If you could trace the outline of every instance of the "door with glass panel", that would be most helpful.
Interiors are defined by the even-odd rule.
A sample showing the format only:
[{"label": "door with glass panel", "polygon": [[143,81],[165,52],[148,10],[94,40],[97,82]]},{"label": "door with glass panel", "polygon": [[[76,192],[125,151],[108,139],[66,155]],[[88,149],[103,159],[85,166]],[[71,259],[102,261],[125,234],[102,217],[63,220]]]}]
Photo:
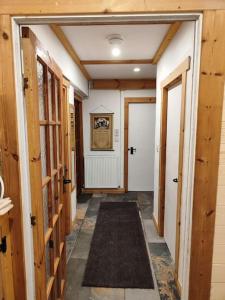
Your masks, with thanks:
[{"label": "door with glass panel", "polygon": [[22,39],[24,70],[24,89],[26,109],[27,135],[29,156],[30,185],[32,206],[31,221],[33,228],[36,300],[47,300],[64,299],[63,295],[65,280],[65,267],[66,263],[65,250],[65,217],[63,195],[63,143],[62,126],[63,122],[62,117],[62,72],[54,61],[44,49],[33,33],[27,26],[22,29]]}]

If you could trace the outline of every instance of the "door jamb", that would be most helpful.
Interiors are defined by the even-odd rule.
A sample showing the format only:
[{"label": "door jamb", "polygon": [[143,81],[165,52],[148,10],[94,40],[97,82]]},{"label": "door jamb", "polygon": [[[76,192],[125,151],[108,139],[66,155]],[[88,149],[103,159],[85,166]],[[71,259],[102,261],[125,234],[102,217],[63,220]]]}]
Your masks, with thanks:
[{"label": "door jamb", "polygon": [[166,149],[167,127],[167,112],[168,90],[171,87],[181,82],[182,87],[181,102],[180,132],[179,152],[178,173],[178,184],[177,201],[176,224],[176,238],[175,261],[175,278],[178,284],[178,287],[180,287],[178,280],[179,257],[180,251],[180,235],[181,213],[181,209],[182,183],[184,142],[185,120],[186,93],[187,72],[190,68],[191,57],[187,57],[174,71],[170,73],[166,79],[161,83],[162,96],[161,97],[162,101],[161,108],[160,136],[160,144],[159,167],[159,196],[158,201],[159,205],[158,216],[158,232],[160,236],[164,236],[164,227],[165,205],[165,182],[166,160]]},{"label": "door jamb", "polygon": [[[69,119],[70,121],[69,114],[69,93],[70,81],[63,77],[63,95],[62,93],[63,101],[63,123],[64,145],[64,176],[69,179],[71,179],[71,164],[70,153],[69,151],[71,146],[70,143],[70,124]],[[66,234],[70,234],[72,226],[71,207],[71,183],[70,183],[65,186],[64,198],[65,210],[66,217],[65,220],[65,230]],[[65,90],[65,94],[64,96],[64,92]]]},{"label": "door jamb", "polygon": [[[75,93],[74,97],[75,117],[75,119],[78,113],[79,115],[79,128],[76,127],[76,120],[75,123],[75,127],[76,133],[79,131],[79,136],[80,142],[79,149],[76,148],[75,150],[76,154],[76,174],[77,172],[78,167],[80,172],[79,177],[79,179],[76,175],[77,196],[78,195],[82,192],[84,181],[84,157],[83,142],[84,144],[83,137],[83,102],[82,97]],[[80,160],[78,161],[78,152],[79,150],[79,154]],[[77,138],[77,134],[76,134],[76,138],[75,139]]]},{"label": "door jamb", "polygon": [[134,103],[150,103],[155,104],[156,102],[156,97],[131,97],[133,98],[128,97],[130,98],[125,98],[124,107],[124,184],[125,192],[128,192],[128,150],[127,152],[128,147],[129,127],[129,104]]}]

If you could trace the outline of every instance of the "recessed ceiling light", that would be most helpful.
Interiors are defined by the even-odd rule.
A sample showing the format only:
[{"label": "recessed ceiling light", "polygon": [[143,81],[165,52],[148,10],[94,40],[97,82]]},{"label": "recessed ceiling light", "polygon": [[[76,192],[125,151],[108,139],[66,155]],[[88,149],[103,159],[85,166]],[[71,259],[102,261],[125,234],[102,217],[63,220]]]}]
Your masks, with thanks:
[{"label": "recessed ceiling light", "polygon": [[112,54],[114,57],[118,57],[121,53],[121,51],[119,47],[114,47],[112,50]]},{"label": "recessed ceiling light", "polygon": [[135,72],[140,72],[141,69],[138,67],[136,67],[132,70]]}]

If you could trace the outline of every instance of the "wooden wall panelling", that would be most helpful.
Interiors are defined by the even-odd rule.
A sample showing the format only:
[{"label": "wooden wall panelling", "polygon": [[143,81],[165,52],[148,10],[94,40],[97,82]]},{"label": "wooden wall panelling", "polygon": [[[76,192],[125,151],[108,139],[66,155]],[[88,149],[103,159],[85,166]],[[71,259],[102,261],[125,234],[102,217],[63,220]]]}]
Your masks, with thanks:
[{"label": "wooden wall panelling", "polygon": [[163,12],[187,12],[220,9],[225,9],[225,4],[224,0],[176,0],[172,1],[164,0],[140,0],[137,2],[126,0],[122,1],[118,0],[102,1],[82,0],[73,0],[72,2],[69,0],[60,1],[54,0],[50,1],[40,0],[36,0],[34,5],[26,0],[1,0],[0,14],[25,15],[35,14],[38,15],[65,14],[71,15],[72,14],[91,14],[124,13]]},{"label": "wooden wall panelling", "polygon": [[210,289],[214,233],[216,201],[218,177],[219,151],[220,145],[221,126],[225,73],[225,37],[224,33],[225,23],[225,11],[204,11],[203,22],[202,49],[201,57],[198,111],[197,136],[195,164],[193,207],[191,251],[190,273],[189,292],[189,299],[203,300],[210,299]]},{"label": "wooden wall panelling", "polygon": [[15,298],[15,294],[13,280],[12,258],[11,253],[11,226],[9,218],[9,214],[5,214],[7,215],[0,216],[0,242],[5,236],[6,240],[7,249],[6,253],[1,252],[0,255],[0,299],[9,300],[14,300]]},{"label": "wooden wall panelling", "polygon": [[13,55],[11,24],[11,20],[10,16],[0,16],[0,115],[1,119],[0,138],[0,147],[2,151],[3,169],[3,177],[5,185],[5,195],[10,197],[13,201],[14,207],[10,214],[10,218],[13,219],[12,226],[12,249],[13,271],[13,277],[15,292],[15,299],[26,299],[25,267],[24,262],[24,240],[22,224],[22,207],[21,198],[20,175],[20,161],[18,145],[17,113],[14,76]]}]

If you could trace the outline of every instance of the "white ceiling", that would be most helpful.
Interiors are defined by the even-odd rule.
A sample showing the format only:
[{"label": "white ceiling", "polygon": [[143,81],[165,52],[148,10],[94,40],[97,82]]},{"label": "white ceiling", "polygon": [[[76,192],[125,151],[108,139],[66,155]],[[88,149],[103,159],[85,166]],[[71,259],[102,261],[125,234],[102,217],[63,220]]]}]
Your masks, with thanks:
[{"label": "white ceiling", "polygon": [[[109,34],[120,34],[124,40],[121,46],[121,55],[117,59],[149,59],[153,57],[170,26],[169,24],[150,24],[148,25],[119,25],[73,26],[61,26],[62,29],[81,60],[110,60],[115,59],[111,54],[111,46],[106,38]],[[155,66],[147,64],[149,65],[140,65],[141,72],[137,73],[133,73],[133,68],[137,65],[86,65],[87,70],[90,74],[92,78],[126,79],[135,78],[151,78],[156,76],[156,70]]]}]

